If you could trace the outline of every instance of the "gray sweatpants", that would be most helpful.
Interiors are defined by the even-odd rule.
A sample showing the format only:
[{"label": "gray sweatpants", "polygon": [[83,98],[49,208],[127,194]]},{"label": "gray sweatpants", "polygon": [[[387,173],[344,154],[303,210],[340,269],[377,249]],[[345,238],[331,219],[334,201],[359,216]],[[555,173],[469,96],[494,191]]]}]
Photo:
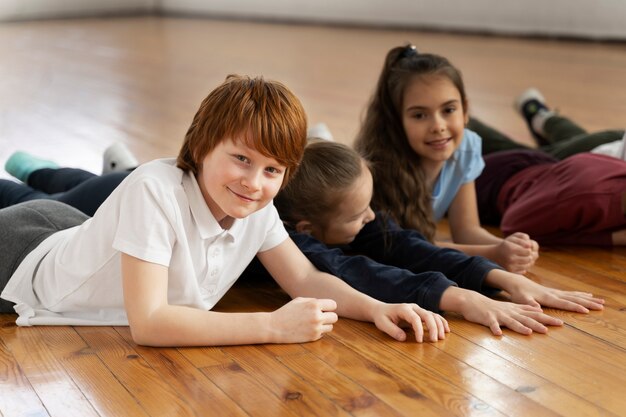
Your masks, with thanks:
[{"label": "gray sweatpants", "polygon": [[[89,217],[81,212],[66,204],[51,200],[33,200],[2,209],[0,209],[0,292],[4,289],[10,278],[25,257],[44,240],[52,234],[58,231],[82,224]],[[0,313],[14,313],[13,303],[0,298]]]}]

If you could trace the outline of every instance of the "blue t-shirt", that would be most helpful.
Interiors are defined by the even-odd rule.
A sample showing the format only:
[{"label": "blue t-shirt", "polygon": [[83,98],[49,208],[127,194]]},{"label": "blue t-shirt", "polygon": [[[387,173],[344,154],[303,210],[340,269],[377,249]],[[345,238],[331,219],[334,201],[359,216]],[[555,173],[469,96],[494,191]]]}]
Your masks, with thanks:
[{"label": "blue t-shirt", "polygon": [[441,220],[450,206],[461,186],[467,183],[474,181],[481,173],[485,165],[481,153],[481,137],[473,131],[465,129],[463,139],[459,147],[454,153],[451,158],[446,161],[434,185],[432,195],[433,212],[435,221]]}]

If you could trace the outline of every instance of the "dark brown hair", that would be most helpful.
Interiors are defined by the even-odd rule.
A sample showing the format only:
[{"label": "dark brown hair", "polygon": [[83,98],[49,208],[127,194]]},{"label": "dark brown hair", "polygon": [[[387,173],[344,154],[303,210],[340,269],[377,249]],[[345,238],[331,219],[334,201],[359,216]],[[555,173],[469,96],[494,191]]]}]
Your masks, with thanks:
[{"label": "dark brown hair", "polygon": [[446,58],[436,55],[418,53],[413,45],[392,48],[388,53],[376,88],[367,109],[365,117],[354,145],[364,158],[370,161],[374,182],[373,206],[394,218],[402,227],[416,229],[432,241],[434,236],[435,228],[432,208],[431,191],[427,185],[425,175],[420,166],[420,157],[410,147],[402,122],[402,109],[405,89],[415,77],[438,76],[445,76],[454,84],[460,93],[464,110],[467,110],[467,99],[461,73]]},{"label": "dark brown hair", "polygon": [[293,227],[302,220],[326,226],[336,207],[340,202],[344,192],[354,185],[363,172],[364,162],[357,152],[348,146],[337,142],[318,139],[312,139],[305,149],[301,164],[290,182],[277,196],[274,201],[282,220]]}]

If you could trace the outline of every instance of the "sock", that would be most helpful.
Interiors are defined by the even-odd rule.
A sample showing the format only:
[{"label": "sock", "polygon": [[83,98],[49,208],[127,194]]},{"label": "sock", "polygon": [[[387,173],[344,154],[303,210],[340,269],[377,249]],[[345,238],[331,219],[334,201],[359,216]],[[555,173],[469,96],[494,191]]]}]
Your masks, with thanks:
[{"label": "sock", "polygon": [[317,138],[326,140],[333,141],[333,136],[328,127],[325,123],[317,123],[309,128],[307,131],[307,138],[311,139],[312,138]]},{"label": "sock", "polygon": [[556,115],[556,112],[545,108],[541,108],[532,117],[530,122],[530,126],[532,130],[540,136],[545,137],[545,133],[544,128],[546,121],[550,118]]},{"label": "sock", "polygon": [[58,164],[52,161],[39,158],[22,151],[17,151],[11,155],[5,164],[5,170],[14,177],[25,183],[26,183],[31,173],[37,170],[47,168],[59,168]]},{"label": "sock", "polygon": [[138,166],[138,162],[130,150],[122,143],[117,142],[107,147],[103,154],[103,166],[102,173],[104,174],[112,172],[118,172],[127,170]]}]

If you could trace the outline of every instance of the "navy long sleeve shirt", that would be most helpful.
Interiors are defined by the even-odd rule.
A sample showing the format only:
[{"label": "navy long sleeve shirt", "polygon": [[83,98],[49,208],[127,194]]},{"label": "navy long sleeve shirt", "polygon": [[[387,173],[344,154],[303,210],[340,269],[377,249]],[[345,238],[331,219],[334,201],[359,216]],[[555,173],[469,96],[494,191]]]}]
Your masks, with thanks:
[{"label": "navy long sleeve shirt", "polygon": [[[366,225],[349,245],[341,248],[331,248],[310,235],[289,230],[291,238],[311,262],[320,270],[338,277],[354,288],[378,300],[393,303],[416,303],[423,308],[433,311],[440,311],[439,305],[443,292],[452,285],[489,294],[494,291],[483,283],[488,271],[501,268],[484,258],[475,256],[469,256],[456,250],[438,247],[430,243],[417,231],[400,228],[396,223],[378,214],[376,219]],[[254,273],[259,273],[260,262],[250,268]]]}]

